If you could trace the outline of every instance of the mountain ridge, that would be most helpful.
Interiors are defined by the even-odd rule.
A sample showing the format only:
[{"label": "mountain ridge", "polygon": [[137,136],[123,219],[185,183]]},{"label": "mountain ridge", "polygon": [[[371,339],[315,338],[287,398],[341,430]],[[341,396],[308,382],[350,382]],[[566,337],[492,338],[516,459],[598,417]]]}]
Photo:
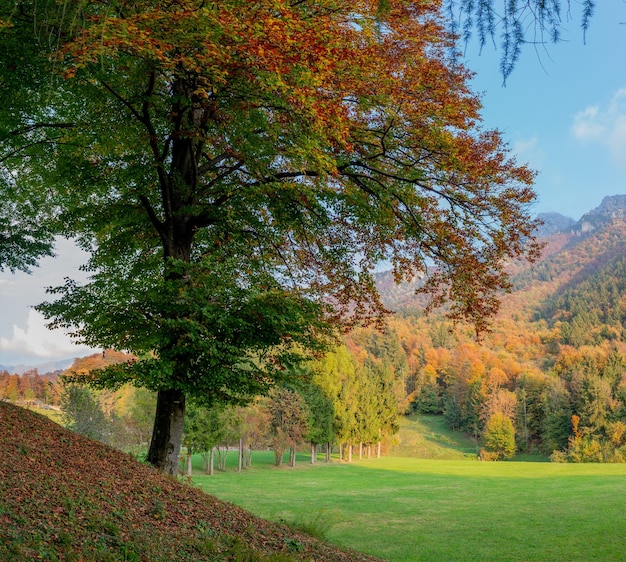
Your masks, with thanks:
[{"label": "mountain ridge", "polygon": [[76,359],[76,357],[50,361],[29,365],[23,363],[13,364],[0,364],[0,371],[6,371],[12,374],[16,374],[21,375],[29,371],[36,369],[40,375],[62,371],[70,367]]}]

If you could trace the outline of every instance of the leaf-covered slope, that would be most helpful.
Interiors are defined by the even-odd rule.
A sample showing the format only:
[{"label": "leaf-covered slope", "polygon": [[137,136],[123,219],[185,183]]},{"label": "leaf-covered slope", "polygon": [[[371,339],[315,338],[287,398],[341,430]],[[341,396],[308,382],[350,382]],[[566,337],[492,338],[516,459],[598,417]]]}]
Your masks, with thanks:
[{"label": "leaf-covered slope", "polygon": [[288,528],[264,521],[235,506],[222,502],[190,486],[169,478],[116,450],[68,431],[43,417],[0,400],[0,545],[0,560],[147,560],[151,561],[188,560],[326,560],[330,561],[375,560],[365,555],[345,552]]}]

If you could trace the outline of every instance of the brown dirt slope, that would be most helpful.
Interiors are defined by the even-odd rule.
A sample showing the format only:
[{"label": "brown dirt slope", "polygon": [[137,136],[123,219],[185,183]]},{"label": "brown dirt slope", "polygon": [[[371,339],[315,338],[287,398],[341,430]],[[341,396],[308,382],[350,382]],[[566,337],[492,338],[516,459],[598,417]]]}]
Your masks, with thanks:
[{"label": "brown dirt slope", "polygon": [[42,416],[0,401],[0,560],[149,561],[260,560],[368,561],[375,558],[353,552],[347,552],[286,527],[262,520],[235,506],[220,501],[191,486],[167,477],[121,452],[68,431]]}]

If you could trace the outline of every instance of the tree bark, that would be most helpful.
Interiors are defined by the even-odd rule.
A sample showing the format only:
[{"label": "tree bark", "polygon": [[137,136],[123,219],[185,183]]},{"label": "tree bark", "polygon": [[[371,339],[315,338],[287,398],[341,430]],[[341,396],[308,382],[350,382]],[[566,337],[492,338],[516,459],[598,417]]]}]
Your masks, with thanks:
[{"label": "tree bark", "polygon": [[317,451],[317,447],[315,443],[311,443],[311,464],[315,464],[316,463]]},{"label": "tree bark", "polygon": [[296,463],[296,449],[295,445],[290,447],[290,465],[291,467],[295,467]]},{"label": "tree bark", "polygon": [[175,389],[159,390],[157,398],[157,404],[153,432],[147,461],[155,467],[172,476],[176,476],[178,472],[178,464],[181,447],[185,408],[185,397],[182,391]]}]

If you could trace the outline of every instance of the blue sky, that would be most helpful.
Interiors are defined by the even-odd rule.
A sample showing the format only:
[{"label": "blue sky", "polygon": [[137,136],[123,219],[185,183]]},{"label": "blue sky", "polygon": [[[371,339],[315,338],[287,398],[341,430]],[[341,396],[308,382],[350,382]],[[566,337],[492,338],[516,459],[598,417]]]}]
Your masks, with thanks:
[{"label": "blue sky", "polygon": [[[465,53],[467,66],[476,72],[473,85],[475,91],[482,93],[484,126],[501,130],[519,162],[527,163],[538,172],[535,187],[538,197],[535,209],[536,213],[554,211],[576,219],[599,205],[605,195],[626,194],[626,65],[622,58],[626,52],[626,4],[624,0],[599,1],[585,43],[579,25],[579,12],[575,11],[576,0],[572,0],[572,20],[565,21],[561,44],[542,47],[526,46],[519,62],[504,88],[499,70],[500,50],[488,45],[480,55],[476,46],[469,46]],[[76,276],[78,267],[84,258],[67,242],[62,242],[56,259],[45,259],[31,275],[0,273],[0,365],[37,364],[52,360],[85,355],[91,350],[72,346],[65,334],[46,330],[42,317],[30,307],[46,299],[45,287],[61,284],[65,276]]]},{"label": "blue sky", "polygon": [[554,211],[576,219],[599,204],[604,196],[626,193],[626,65],[623,58],[626,51],[626,2],[622,0],[599,1],[585,41],[579,23],[579,13],[572,8],[572,19],[566,23],[561,43],[542,47],[526,46],[519,62],[503,88],[498,68],[499,52],[487,45],[480,56],[477,46],[470,46],[466,51],[467,65],[477,73],[473,81],[475,91],[483,93],[483,116],[486,127],[500,129],[520,162],[526,162],[539,173],[534,187],[538,195],[536,212]]}]

